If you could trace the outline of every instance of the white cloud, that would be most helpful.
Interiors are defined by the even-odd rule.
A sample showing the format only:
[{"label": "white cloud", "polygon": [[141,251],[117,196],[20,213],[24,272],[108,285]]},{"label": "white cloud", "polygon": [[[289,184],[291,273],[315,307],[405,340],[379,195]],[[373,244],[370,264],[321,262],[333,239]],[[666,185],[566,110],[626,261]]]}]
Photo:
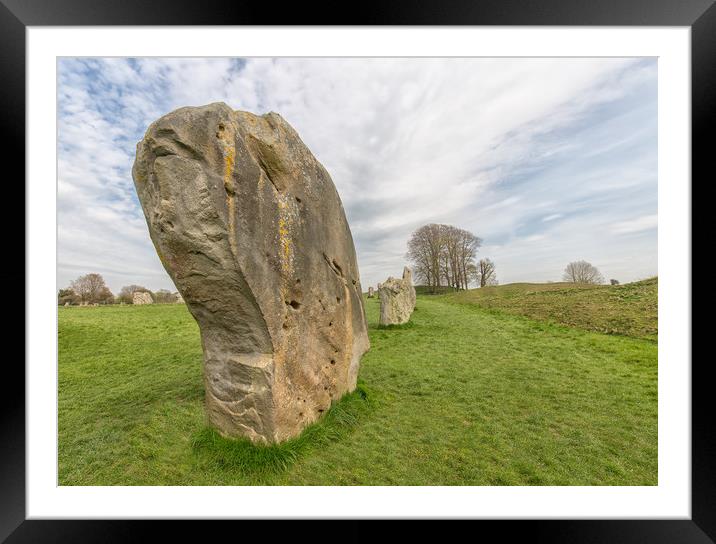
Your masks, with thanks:
[{"label": "white cloud", "polygon": [[[655,209],[655,150],[616,156],[625,149],[655,135],[655,125],[622,121],[631,111],[627,106],[615,112],[608,109],[635,94],[656,89],[656,63],[626,59],[300,59],[148,59],[61,60],[59,74],[58,282],[62,287],[81,272],[102,272],[116,292],[123,284],[142,283],[153,289],[173,288],[152,247],[130,175],[136,144],[151,121],[176,107],[224,101],[235,108],[256,112],[277,111],[291,123],[332,176],[344,203],[356,244],[363,283],[366,287],[400,272],[404,263],[405,244],[410,232],[425,222],[445,222],[468,228],[486,240],[483,253],[497,261],[501,282],[552,279],[578,244],[590,243],[582,234],[587,227],[603,230],[606,223],[614,228],[640,213],[647,216]],[[595,204],[626,191],[654,189],[641,208],[605,205],[595,212]],[[641,249],[632,244],[622,255],[656,255],[655,241],[642,241]],[[620,252],[612,240],[612,255]]]},{"label": "white cloud", "polygon": [[656,229],[658,225],[658,217],[655,213],[651,215],[647,215],[631,220],[624,221],[617,223],[612,226],[612,232],[619,234],[629,234],[642,232],[647,230]]}]

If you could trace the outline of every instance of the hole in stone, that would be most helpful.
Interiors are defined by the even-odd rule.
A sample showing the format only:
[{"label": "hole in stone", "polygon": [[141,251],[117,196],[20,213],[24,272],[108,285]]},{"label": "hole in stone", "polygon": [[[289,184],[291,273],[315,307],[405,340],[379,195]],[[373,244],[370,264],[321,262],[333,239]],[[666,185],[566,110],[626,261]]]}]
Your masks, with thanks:
[{"label": "hole in stone", "polygon": [[320,409],[320,408],[316,410],[320,413],[324,412],[324,409]]},{"label": "hole in stone", "polygon": [[304,415],[303,412],[299,412],[299,417],[302,417]]},{"label": "hole in stone", "polygon": [[338,303],[342,302],[341,301],[341,298],[340,297],[336,297],[337,304]]},{"label": "hole in stone", "polygon": [[330,322],[329,322],[328,326],[331,327],[332,327],[332,323],[333,325],[332,321]]},{"label": "hole in stone", "polygon": [[292,300],[290,301],[286,301],[286,304],[290,306],[294,309],[298,309],[301,305],[298,301]]},{"label": "hole in stone", "polygon": [[[301,282],[300,278],[299,280],[298,278],[295,283],[296,283],[296,285],[300,284]],[[320,303],[320,298],[319,301]]]},{"label": "hole in stone", "polygon": [[335,365],[336,363],[337,362],[333,359],[331,359],[330,362],[331,365]]},{"label": "hole in stone", "polygon": [[288,329],[289,327],[289,325],[287,321],[283,323],[283,329]]},{"label": "hole in stone", "polygon": [[295,200],[298,202],[296,203],[301,203],[302,201],[299,197],[295,197]]}]

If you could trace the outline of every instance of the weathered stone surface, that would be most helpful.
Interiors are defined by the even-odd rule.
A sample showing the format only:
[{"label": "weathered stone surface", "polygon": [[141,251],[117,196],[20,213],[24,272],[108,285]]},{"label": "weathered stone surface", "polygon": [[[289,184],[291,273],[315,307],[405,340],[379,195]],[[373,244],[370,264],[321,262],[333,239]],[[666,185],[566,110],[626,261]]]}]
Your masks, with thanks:
[{"label": "weathered stone surface", "polygon": [[416,294],[412,282],[412,275],[409,268],[404,267],[402,279],[397,279],[390,276],[386,281],[379,285],[378,293],[380,300],[380,325],[402,324],[408,322],[415,307],[416,299]]},{"label": "weathered stone surface", "polygon": [[140,291],[136,291],[133,294],[132,299],[133,305],[153,304],[153,300],[151,294],[147,292]]},{"label": "weathered stone surface", "polygon": [[369,287],[368,290],[367,297],[369,298],[373,298],[374,296],[374,291],[372,287]]},{"label": "weathered stone surface", "polygon": [[206,106],[181,108],[154,122],[138,145],[133,177],[156,250],[200,328],[204,353],[207,419],[225,436],[245,436],[257,442],[278,442],[296,435],[328,409],[333,401],[355,388],[361,355],[370,348],[354,246],[340,198],[329,175],[283,118],[274,113],[258,116],[217,103]]}]

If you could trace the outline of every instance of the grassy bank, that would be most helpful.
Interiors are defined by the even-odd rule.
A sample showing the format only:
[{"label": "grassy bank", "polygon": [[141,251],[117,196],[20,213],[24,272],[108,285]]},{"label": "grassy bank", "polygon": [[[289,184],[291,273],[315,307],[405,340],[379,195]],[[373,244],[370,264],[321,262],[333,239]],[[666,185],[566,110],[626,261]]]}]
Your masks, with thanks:
[{"label": "grassy bank", "polygon": [[653,341],[624,336],[607,335],[549,323],[483,307],[460,297],[464,295],[420,296],[409,328],[378,329],[378,298],[366,300],[372,347],[362,361],[359,390],[332,409],[322,421],[296,440],[274,448],[257,448],[244,442],[226,441],[205,427],[203,412],[202,356],[197,326],[183,305],[59,308],[59,485],[657,485],[657,346]]},{"label": "grassy bank", "polygon": [[652,278],[642,281],[616,286],[563,283],[552,283],[538,284],[520,283],[469,290],[450,295],[451,301],[476,305],[482,308],[496,309],[510,313],[607,334],[617,334],[656,341],[658,336],[658,278]]}]

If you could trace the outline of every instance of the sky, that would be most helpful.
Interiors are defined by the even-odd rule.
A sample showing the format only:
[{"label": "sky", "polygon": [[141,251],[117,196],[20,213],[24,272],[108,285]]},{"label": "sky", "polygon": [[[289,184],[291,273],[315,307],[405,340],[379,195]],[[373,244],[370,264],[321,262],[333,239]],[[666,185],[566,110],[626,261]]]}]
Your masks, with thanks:
[{"label": "sky", "polygon": [[444,223],[467,229],[483,240],[477,257],[494,260],[499,283],[559,281],[568,262],[587,259],[606,277],[623,283],[657,275],[657,59],[647,58],[65,58],[58,60],[58,181],[57,192],[58,254],[57,273],[58,289],[87,272],[101,273],[115,294],[123,285],[140,284],[152,289],[176,290],[153,247],[130,174],[137,146],[151,121],[179,107],[223,101],[235,109],[261,114],[273,111],[283,115],[330,174],[341,197],[354,240],[363,289],[402,273],[409,235],[424,223]]}]

